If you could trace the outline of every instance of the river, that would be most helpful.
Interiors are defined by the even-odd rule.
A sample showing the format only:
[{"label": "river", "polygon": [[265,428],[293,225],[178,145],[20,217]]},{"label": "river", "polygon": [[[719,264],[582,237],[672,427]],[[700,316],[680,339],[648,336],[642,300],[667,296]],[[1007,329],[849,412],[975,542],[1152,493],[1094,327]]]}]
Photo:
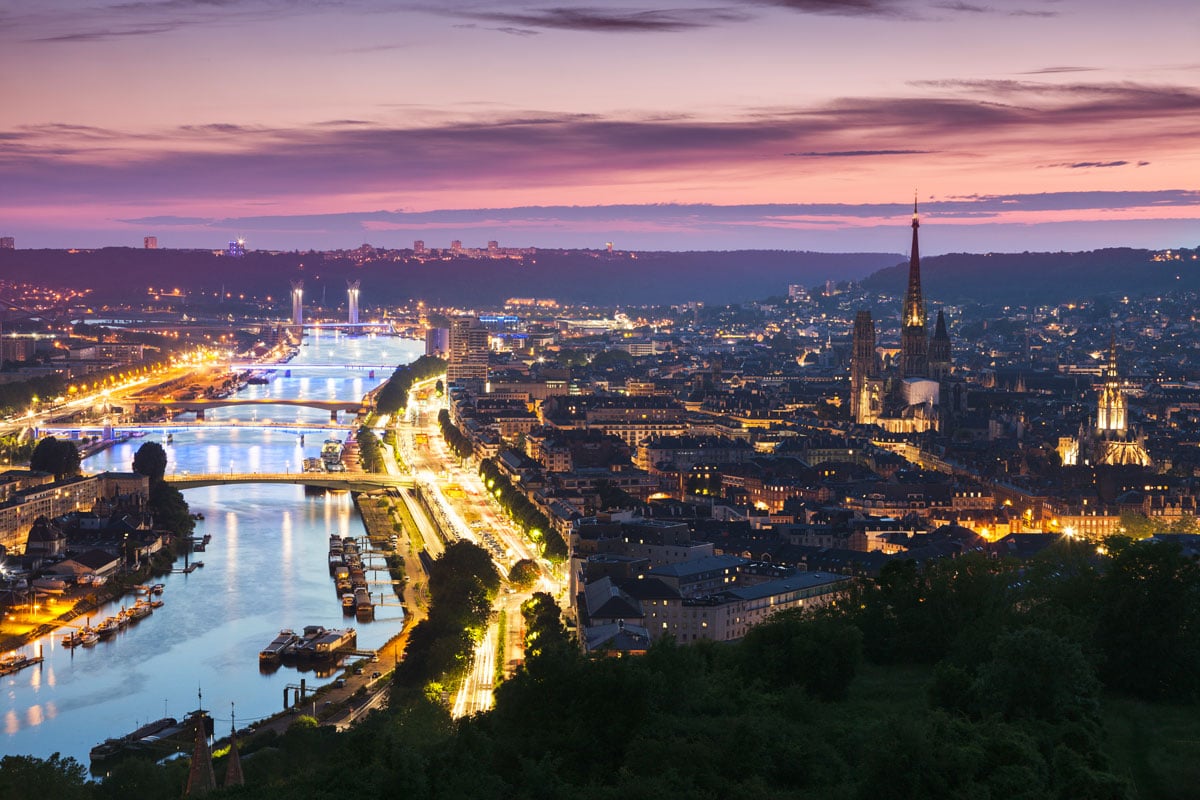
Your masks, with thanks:
[{"label": "river", "polygon": [[[197,706],[199,690],[220,732],[229,731],[233,703],[238,727],[282,710],[285,687],[305,678],[310,687],[333,679],[284,667],[271,674],[260,673],[257,654],[281,629],[323,624],[327,628],[357,627],[359,649],[377,649],[401,628],[403,614],[398,606],[379,607],[375,622],[359,623],[343,616],[326,561],[329,534],[364,536],[360,518],[348,493],[306,496],[300,486],[230,485],[189,490],[184,493],[193,511],[204,515],[195,532],[213,536],[205,552],[192,556],[205,562],[202,569],[157,579],[165,584],[164,607],[92,648],[64,649],[60,634],[43,638],[24,649],[32,655],[41,649],[45,662],[1,679],[0,753],[45,756],[58,752],[87,764],[89,749],[104,739],[124,735],[142,723],[167,715],[179,718]],[[84,462],[86,471],[129,470],[135,450],[144,441],[160,440],[168,450],[168,474],[299,470],[305,457],[319,456],[329,412],[267,405],[258,409],[230,408],[207,411],[208,430],[176,432],[170,444],[157,432],[99,453]],[[397,364],[410,362],[423,352],[422,343],[390,337],[351,337],[325,332],[307,338],[297,357],[273,374],[268,385],[247,386],[237,397],[355,400],[390,376],[391,369],[376,369],[373,379],[365,369],[330,368],[304,369],[304,364]],[[313,425],[302,446],[296,432],[219,427],[220,420],[287,421]],[[95,623],[121,606],[116,603],[96,611]],[[371,587],[373,594],[389,589],[382,583]],[[344,439],[352,432],[343,429],[331,435]],[[367,575],[385,581],[386,571]]]}]

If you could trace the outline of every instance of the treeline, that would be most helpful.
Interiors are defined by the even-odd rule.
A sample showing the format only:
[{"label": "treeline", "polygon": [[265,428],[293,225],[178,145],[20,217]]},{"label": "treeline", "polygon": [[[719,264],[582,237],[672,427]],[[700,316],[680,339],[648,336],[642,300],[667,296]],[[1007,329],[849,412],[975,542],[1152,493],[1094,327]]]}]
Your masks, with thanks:
[{"label": "treeline", "polygon": [[462,433],[452,422],[446,409],[442,409],[438,416],[439,425],[444,439],[452,451],[460,458],[466,458],[473,455],[473,445],[469,438]]},{"label": "treeline", "polygon": [[543,556],[555,563],[562,562],[567,556],[568,552],[566,543],[561,535],[551,524],[549,519],[520,491],[500,471],[493,459],[483,459],[480,463],[479,471],[486,487],[515,522],[522,526],[528,536],[543,547]]},{"label": "treeline", "polygon": [[422,356],[409,364],[399,366],[376,395],[376,409],[381,414],[398,414],[406,409],[409,391],[414,383],[443,373],[446,369],[446,360],[433,356]]},{"label": "treeline", "polygon": [[396,673],[393,694],[402,696],[427,690],[433,685],[437,691],[457,686],[468,668],[475,641],[482,637],[501,578],[486,551],[472,543],[459,541],[449,545],[440,558],[431,562],[428,572],[428,585],[431,598],[428,616],[414,627],[409,636],[404,658]]},{"label": "treeline", "polygon": [[35,377],[27,380],[0,384],[0,414],[7,416],[23,413],[32,406],[35,397],[41,400],[63,395],[67,390],[68,384],[65,378],[57,375]]},{"label": "treeline", "polygon": [[364,469],[369,472],[381,473],[386,471],[382,447],[379,439],[369,427],[363,425],[356,431],[356,438],[359,448],[360,459]]},{"label": "treeline", "polygon": [[[408,800],[531,798],[596,800],[702,798],[806,800],[939,800],[943,798],[1044,798],[1106,800],[1194,797],[1200,721],[1195,704],[1200,632],[1200,568],[1173,544],[1113,540],[1101,558],[1093,545],[1064,544],[1026,565],[968,556],[919,569],[909,561],[891,564],[877,581],[819,615],[785,611],[732,644],[658,642],[637,658],[589,658],[570,640],[552,598],[538,594],[522,609],[526,628],[526,666],[496,689],[494,711],[453,723],[436,689],[435,653],[444,667],[465,663],[466,630],[482,619],[488,589],[462,576],[487,574],[491,567],[482,551],[444,556],[464,568],[436,578],[435,607],[446,599],[459,608],[436,611],[444,638],[423,636],[400,671],[390,706],[344,734],[299,723],[283,736],[264,734],[247,741],[242,756],[248,786],[215,796],[254,798],[404,797]],[[148,800],[178,796],[180,766],[118,766],[105,784],[89,787],[69,762],[8,756],[0,764],[0,797],[137,797]],[[1110,728],[1135,703],[1139,717],[1127,736],[1116,736]]]}]

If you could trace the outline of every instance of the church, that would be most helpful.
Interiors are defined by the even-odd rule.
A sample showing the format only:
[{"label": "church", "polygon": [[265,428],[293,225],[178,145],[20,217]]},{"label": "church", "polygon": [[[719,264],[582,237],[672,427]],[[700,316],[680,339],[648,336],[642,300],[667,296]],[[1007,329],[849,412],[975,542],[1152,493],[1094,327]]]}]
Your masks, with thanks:
[{"label": "church", "polygon": [[1143,438],[1129,428],[1126,400],[1118,367],[1116,344],[1114,336],[1110,341],[1108,357],[1101,374],[1094,426],[1082,425],[1076,437],[1061,437],[1057,450],[1064,466],[1103,464],[1117,466],[1125,465],[1150,466],[1153,462],[1145,446]]},{"label": "church", "polygon": [[914,200],[908,283],[902,309],[901,344],[897,371],[887,381],[881,376],[876,348],[875,326],[869,311],[862,310],[857,313],[854,326],[851,368],[851,416],[857,424],[876,425],[889,432],[900,433],[922,432],[939,429],[939,407],[943,384],[951,373],[951,343],[943,311],[939,311],[932,337],[927,333],[927,314],[921,286],[919,244],[919,213]]}]

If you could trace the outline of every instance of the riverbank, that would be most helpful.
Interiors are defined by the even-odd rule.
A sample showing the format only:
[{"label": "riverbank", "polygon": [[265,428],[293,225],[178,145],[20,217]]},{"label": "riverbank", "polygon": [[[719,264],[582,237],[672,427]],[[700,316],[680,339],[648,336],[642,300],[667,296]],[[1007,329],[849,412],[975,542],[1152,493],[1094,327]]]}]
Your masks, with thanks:
[{"label": "riverbank", "polygon": [[[148,561],[137,571],[112,579],[101,587],[76,587],[60,596],[44,595],[34,601],[31,611],[23,612],[14,608],[0,622],[0,655],[7,654],[70,625],[76,620],[94,613],[98,608],[134,593],[134,587],[150,580],[170,573],[178,556],[168,548],[163,551],[166,556]],[[60,609],[70,604],[64,611]]]}]

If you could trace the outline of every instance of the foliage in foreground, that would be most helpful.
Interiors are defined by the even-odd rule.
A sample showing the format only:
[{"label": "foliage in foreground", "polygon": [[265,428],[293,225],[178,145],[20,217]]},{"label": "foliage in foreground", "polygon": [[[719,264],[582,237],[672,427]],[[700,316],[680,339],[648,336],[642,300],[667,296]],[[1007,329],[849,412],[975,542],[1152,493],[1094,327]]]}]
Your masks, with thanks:
[{"label": "foliage in foreground", "polygon": [[[1070,547],[1026,568],[971,557],[938,564],[923,572],[899,564],[842,608],[818,616],[782,613],[735,645],[657,643],[641,658],[585,658],[570,640],[551,597],[537,594],[525,607],[527,666],[497,689],[494,711],[455,723],[423,690],[434,662],[409,675],[403,666],[388,709],[346,734],[299,724],[282,736],[267,733],[249,741],[243,753],[248,786],[219,796],[259,798],[404,797],[419,800],[449,798],[809,798],[839,800],[886,798],[1127,798],[1135,795],[1127,769],[1113,767],[1105,723],[1116,717],[1159,713],[1126,695],[1169,699],[1181,756],[1200,724],[1182,705],[1195,697],[1191,675],[1156,660],[1195,652],[1200,584],[1195,566],[1170,545],[1112,542],[1113,556],[1102,568]],[[454,571],[430,577],[437,590],[456,593],[438,627],[448,634],[481,613],[495,577],[470,549],[451,555]],[[1139,766],[1137,795],[1183,799],[1194,790],[1187,767]],[[1121,730],[1122,743],[1147,734],[1147,718],[1139,716],[1137,731]],[[1127,679],[1153,661],[1153,679],[1132,686]],[[36,772],[46,766],[6,762],[0,771]],[[139,798],[176,796],[153,789],[147,773]],[[1132,648],[1140,652],[1133,664],[1116,657]],[[61,762],[49,771],[68,774]]]}]

